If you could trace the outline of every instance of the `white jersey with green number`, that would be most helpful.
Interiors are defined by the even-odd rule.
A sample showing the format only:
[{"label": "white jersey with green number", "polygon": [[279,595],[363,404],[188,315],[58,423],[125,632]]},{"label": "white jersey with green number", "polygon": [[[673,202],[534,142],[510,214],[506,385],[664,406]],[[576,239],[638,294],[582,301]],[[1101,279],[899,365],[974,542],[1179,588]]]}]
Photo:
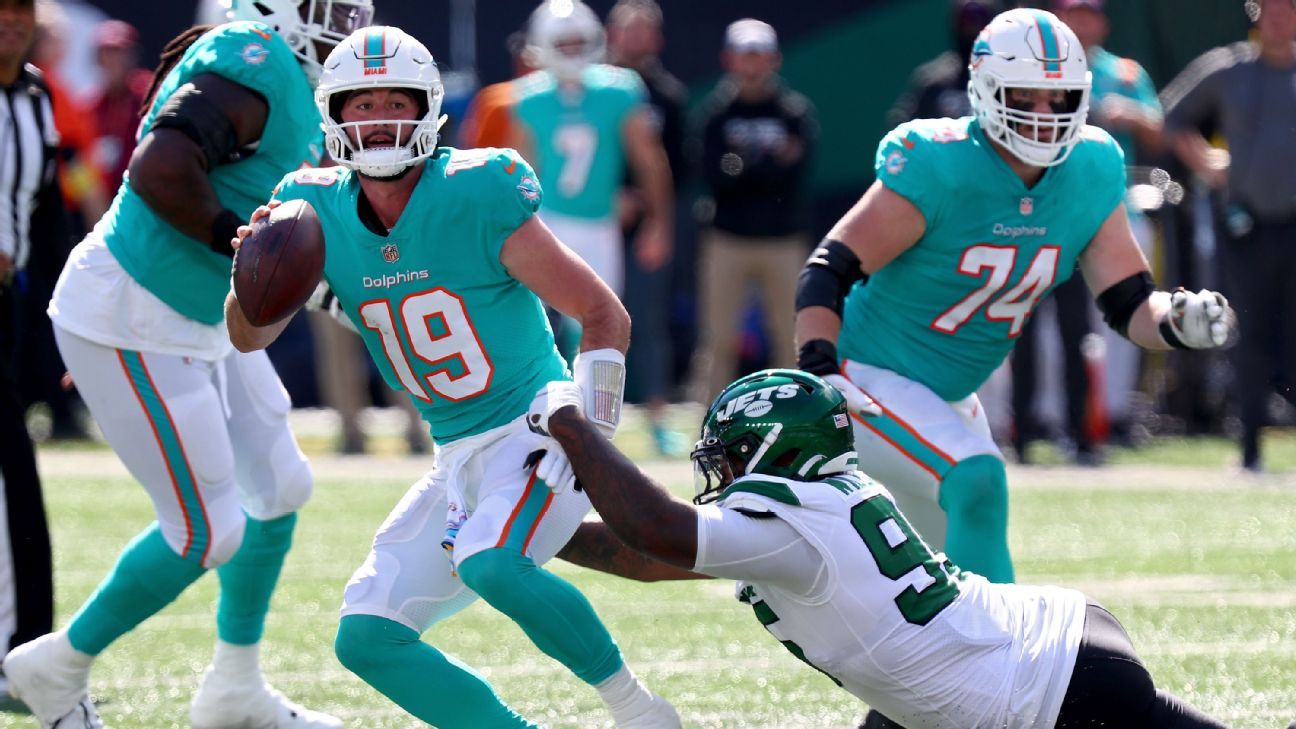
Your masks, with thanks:
[{"label": "white jersey with green number", "polygon": [[1068,686],[1083,631],[1086,601],[1082,593],[1058,587],[992,584],[980,576],[960,571],[939,554],[931,551],[896,508],[889,492],[857,471],[810,483],[756,475],[735,480],[714,507],[703,507],[699,520],[697,572],[737,579],[739,599],[752,605],[759,621],[795,655],[892,720],[912,729],[1047,728],[1054,725]]}]

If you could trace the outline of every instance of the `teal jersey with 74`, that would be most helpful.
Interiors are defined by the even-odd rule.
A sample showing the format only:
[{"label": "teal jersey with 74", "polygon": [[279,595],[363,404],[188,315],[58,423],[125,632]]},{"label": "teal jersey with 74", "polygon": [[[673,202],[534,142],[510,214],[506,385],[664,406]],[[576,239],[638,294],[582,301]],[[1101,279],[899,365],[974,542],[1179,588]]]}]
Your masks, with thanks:
[{"label": "teal jersey with 74", "polygon": [[583,219],[607,219],[613,214],[613,202],[622,182],[626,164],[621,131],[626,118],[645,101],[647,93],[635,71],[594,63],[583,71],[580,88],[570,92],[559,85],[551,71],[537,71],[513,82],[517,91],[516,117],[532,134],[535,147],[535,163],[546,192],[546,208],[556,213]]},{"label": "teal jersey with 74", "polygon": [[1087,125],[1069,159],[1049,170],[1029,189],[993,148],[973,116],[960,119],[918,120],[901,125],[881,140],[875,160],[877,179],[920,209],[927,227],[919,241],[851,291],[845,302],[839,350],[844,358],[891,370],[926,386],[947,401],[959,401],[977,390],[1008,354],[1040,299],[1074,272],[1078,257],[1124,197],[1125,173],[1122,150],[1103,130]]},{"label": "teal jersey with 74", "polygon": [[568,377],[539,298],[509,274],[499,259],[504,241],[539,209],[541,189],[530,167],[513,150],[441,148],[423,164],[420,177],[397,224],[384,236],[371,231],[359,220],[359,178],[354,172],[340,168],[302,170],[286,176],[274,194],[278,200],[304,199],[313,206],[321,222],[325,240],[325,277],[389,385],[408,393],[440,444],[484,432],[524,414],[536,392],[547,382]]},{"label": "teal jersey with 74", "polygon": [[[146,133],[166,100],[179,88],[201,74],[216,74],[258,93],[267,102],[268,114],[256,149],[242,151],[238,160],[217,166],[207,176],[221,204],[246,220],[287,171],[317,163],[324,147],[310,82],[289,46],[265,24],[250,22],[221,24],[195,40],[163,81],[139,129]],[[210,250],[208,242],[191,239],[160,218],[133,189],[127,172],[111,206],[96,228],[119,263],[135,280],[177,312],[207,325],[222,322],[224,297],[229,290],[230,258]]]}]

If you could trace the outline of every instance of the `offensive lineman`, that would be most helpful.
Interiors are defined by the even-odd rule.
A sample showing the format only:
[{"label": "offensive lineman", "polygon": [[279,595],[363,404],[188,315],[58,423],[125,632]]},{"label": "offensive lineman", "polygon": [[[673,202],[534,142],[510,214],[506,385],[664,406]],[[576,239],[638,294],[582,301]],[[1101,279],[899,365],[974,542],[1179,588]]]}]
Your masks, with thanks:
[{"label": "offensive lineman", "polygon": [[287,171],[317,162],[322,150],[311,94],[320,58],[355,28],[369,23],[371,0],[233,0],[227,25],[193,27],[167,45],[143,111],[140,141],[111,208],[69,257],[49,306],[61,355],[104,436],[152,500],[157,519],[127,545],[113,569],[64,630],[44,636],[10,653],[3,666],[14,691],[45,726],[102,726],[86,688],[91,664],[108,645],[162,609],[208,570],[216,567],[220,583],[216,652],[189,710],[194,729],[245,727],[341,727],[337,718],[304,709],[270,688],[262,677],[258,653],[266,615],[301,508],[313,490],[310,469],[286,423],[290,402],[267,356],[232,352],[223,322],[222,303],[228,290],[234,231]]},{"label": "offensive lineman", "polygon": [[[628,163],[640,185],[647,210],[634,243],[636,257],[642,267],[654,271],[671,257],[674,200],[669,165],[642,81],[635,71],[604,64],[605,32],[593,10],[580,0],[546,0],[530,15],[526,54],[538,70],[514,81],[516,97],[513,147],[534,164],[546,194],[546,205],[540,216],[557,237],[584,259],[619,296],[624,278],[623,245],[616,204]],[[570,348],[563,327],[557,333],[565,356]]]},{"label": "offensive lineman", "polygon": [[[583,415],[583,392],[566,382],[552,382],[535,398],[526,418],[535,432],[553,436],[613,538],[600,543],[640,553],[685,570],[738,580],[738,600],[750,604],[762,625],[793,654],[872,707],[866,727],[924,729],[1034,729],[1094,727],[1109,729],[1221,729],[1225,726],[1156,688],[1116,617],[1075,590],[1049,586],[1001,585],[961,570],[930,549],[897,508],[887,491],[859,471],[847,401],[837,389],[814,375],[794,370],[764,370],[734,381],[711,403],[694,454],[698,508],[677,500],[605,441]],[[625,559],[606,554],[607,567],[625,563]]]},{"label": "offensive lineman", "polygon": [[1079,267],[1110,327],[1146,349],[1219,347],[1227,340],[1233,317],[1224,297],[1214,292],[1157,292],[1122,205],[1125,187],[1123,154],[1107,132],[1085,125],[1091,83],[1085,53],[1074,33],[1049,12],[1020,8],[997,15],[972,48],[969,91],[974,116],[959,119],[919,120],[901,125],[883,139],[876,155],[877,180],[830,232],[802,269],[797,298],[798,366],[842,388],[853,405],[857,443],[866,472],[892,488],[898,505],[926,540],[962,567],[996,582],[1012,582],[1013,571],[1007,543],[1008,496],[1005,467],[975,392],[1007,355],[1038,301]]},{"label": "offensive lineman", "polygon": [[[411,488],[377,533],[371,553],[346,587],[335,649],[342,664],[418,719],[445,728],[535,727],[502,702],[484,677],[420,639],[420,635],[481,597],[515,621],[539,648],[598,690],[619,727],[677,728],[680,721],[669,703],[649,692],[623,662],[620,651],[582,593],[541,566],[568,541],[589,509],[589,500],[575,492],[554,497],[532,459],[545,442],[527,429],[522,418],[536,391],[550,381],[569,379],[544,315],[542,299],[585,327],[574,379],[597,405],[591,412],[610,437],[618,422],[630,320],[612,292],[535,217],[542,191],[528,164],[510,149],[460,150],[436,147],[443,90],[434,58],[421,43],[394,27],[374,27],[354,33],[327,58],[315,100],[326,131],[326,147],[341,168],[299,171],[283,179],[274,200],[305,199],[317,211],[327,241],[324,279],[345,319],[355,326],[389,385],[406,390],[427,421],[438,447],[434,468]],[[225,303],[232,341],[242,351],[265,348],[287,325],[251,326],[232,292]],[[545,458],[547,468],[561,470],[562,458]]]}]

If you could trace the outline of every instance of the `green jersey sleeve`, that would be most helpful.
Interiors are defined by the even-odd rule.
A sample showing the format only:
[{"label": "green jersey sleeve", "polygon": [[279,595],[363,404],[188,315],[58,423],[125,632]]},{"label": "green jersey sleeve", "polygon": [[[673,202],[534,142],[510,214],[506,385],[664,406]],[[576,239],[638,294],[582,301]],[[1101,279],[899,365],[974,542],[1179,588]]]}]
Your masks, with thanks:
[{"label": "green jersey sleeve", "polygon": [[884,137],[879,145],[875,160],[876,177],[888,188],[911,202],[922,214],[929,229],[935,226],[941,217],[942,207],[947,198],[946,185],[939,162],[939,153],[932,148],[938,144],[932,138],[930,130],[920,125],[925,119],[900,125]]},{"label": "green jersey sleeve", "polygon": [[1086,193],[1094,198],[1093,209],[1101,214],[1094,231],[1124,199],[1126,188],[1126,171],[1124,151],[1107,131],[1092,125],[1082,128],[1079,141],[1072,155],[1079,155],[1083,162],[1082,177],[1086,182]]},{"label": "green jersey sleeve", "polygon": [[446,167],[446,178],[462,177],[464,183],[473,183],[473,196],[479,200],[487,228],[484,238],[490,259],[497,261],[505,240],[539,210],[543,195],[541,185],[531,165],[514,150],[505,148],[486,148],[463,151],[456,150]]}]

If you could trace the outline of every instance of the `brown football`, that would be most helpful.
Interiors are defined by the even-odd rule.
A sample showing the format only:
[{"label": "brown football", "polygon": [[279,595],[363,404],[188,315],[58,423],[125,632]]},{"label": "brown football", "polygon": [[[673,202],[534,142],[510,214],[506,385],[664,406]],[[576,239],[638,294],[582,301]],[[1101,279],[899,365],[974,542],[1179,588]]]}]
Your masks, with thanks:
[{"label": "brown football", "polygon": [[234,292],[245,317],[255,326],[267,326],[290,316],[306,302],[322,278],[325,258],[324,240],[320,222],[312,206],[304,200],[297,199],[285,202],[256,224],[253,233],[244,240],[234,259],[232,273]]}]

